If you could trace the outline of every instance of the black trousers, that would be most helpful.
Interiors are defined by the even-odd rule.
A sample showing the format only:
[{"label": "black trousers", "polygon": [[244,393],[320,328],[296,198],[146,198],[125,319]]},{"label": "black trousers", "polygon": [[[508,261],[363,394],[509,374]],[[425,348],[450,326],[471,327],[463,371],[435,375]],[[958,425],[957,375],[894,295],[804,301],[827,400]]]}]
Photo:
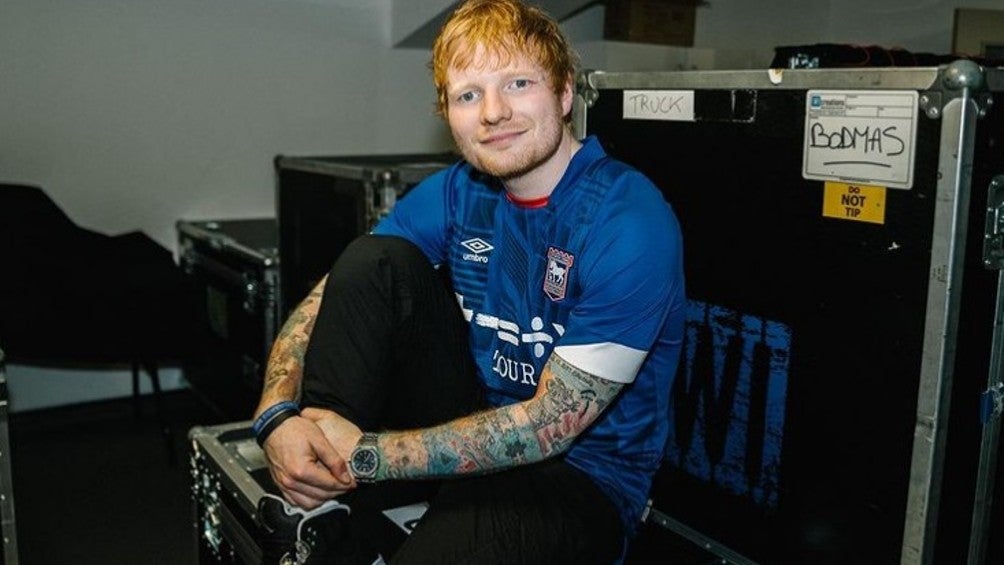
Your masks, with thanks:
[{"label": "black trousers", "polygon": [[[306,356],[302,405],[331,408],[367,431],[423,427],[444,422],[486,407],[469,349],[466,324],[443,274],[434,269],[418,248],[400,237],[364,236],[349,245],[331,270]],[[615,506],[586,475],[558,458],[487,475],[439,481],[393,481],[363,486],[341,498],[352,507],[350,531],[355,541],[378,549],[385,560],[395,564],[615,563],[622,553],[623,529]],[[399,546],[388,532],[384,510],[411,501],[427,502],[428,510]]]}]

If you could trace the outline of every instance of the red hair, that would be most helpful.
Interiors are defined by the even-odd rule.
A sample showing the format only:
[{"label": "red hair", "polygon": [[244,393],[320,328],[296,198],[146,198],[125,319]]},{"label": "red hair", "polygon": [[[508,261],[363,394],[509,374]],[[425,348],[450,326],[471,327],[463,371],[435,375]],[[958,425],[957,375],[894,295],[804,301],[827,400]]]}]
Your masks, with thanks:
[{"label": "red hair", "polygon": [[491,63],[504,66],[519,56],[526,56],[544,69],[555,93],[560,95],[569,81],[573,80],[578,63],[578,58],[554,19],[540,9],[519,0],[467,0],[460,5],[446,21],[434,43],[430,65],[437,94],[437,113],[445,116],[448,106],[447,85],[447,73],[450,68],[467,69],[474,63],[474,54],[480,45],[490,56]]}]

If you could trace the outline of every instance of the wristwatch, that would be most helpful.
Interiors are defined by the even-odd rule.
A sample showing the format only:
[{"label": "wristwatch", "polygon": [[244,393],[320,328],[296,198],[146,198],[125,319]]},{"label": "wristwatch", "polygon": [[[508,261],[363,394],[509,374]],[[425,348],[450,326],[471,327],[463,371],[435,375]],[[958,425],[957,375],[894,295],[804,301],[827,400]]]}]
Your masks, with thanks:
[{"label": "wristwatch", "polygon": [[359,440],[350,457],[349,462],[349,468],[356,481],[362,483],[371,483],[375,482],[376,476],[380,463],[380,455],[377,446],[377,434],[373,433],[364,433]]}]

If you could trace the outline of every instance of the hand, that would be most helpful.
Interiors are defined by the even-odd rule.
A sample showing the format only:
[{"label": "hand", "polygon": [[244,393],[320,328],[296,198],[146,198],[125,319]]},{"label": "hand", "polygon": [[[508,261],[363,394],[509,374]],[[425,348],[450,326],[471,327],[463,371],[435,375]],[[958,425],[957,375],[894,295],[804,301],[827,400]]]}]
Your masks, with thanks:
[{"label": "hand", "polygon": [[344,461],[348,461],[362,434],[361,430],[353,423],[333,411],[315,408],[306,408],[301,412],[301,416],[313,421],[322,431],[327,440]]},{"label": "hand", "polygon": [[323,431],[310,419],[302,417],[291,417],[278,426],[265,441],[264,451],[269,464],[270,474],[284,496],[290,502],[309,510],[355,487],[355,482],[347,468],[346,461],[327,440]]}]

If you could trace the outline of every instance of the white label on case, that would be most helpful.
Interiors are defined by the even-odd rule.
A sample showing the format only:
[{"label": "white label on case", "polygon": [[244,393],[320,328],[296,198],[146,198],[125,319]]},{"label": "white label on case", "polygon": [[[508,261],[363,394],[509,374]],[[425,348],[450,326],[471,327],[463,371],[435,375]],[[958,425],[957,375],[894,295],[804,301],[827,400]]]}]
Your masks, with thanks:
[{"label": "white label on case", "polygon": [[694,121],[694,92],[690,90],[624,90],[623,95],[623,119],[641,120]]},{"label": "white label on case", "polygon": [[912,188],[916,134],[919,109],[917,91],[859,91],[809,90],[806,95],[805,129],[803,155],[803,177],[807,179],[836,181],[907,189]]}]

